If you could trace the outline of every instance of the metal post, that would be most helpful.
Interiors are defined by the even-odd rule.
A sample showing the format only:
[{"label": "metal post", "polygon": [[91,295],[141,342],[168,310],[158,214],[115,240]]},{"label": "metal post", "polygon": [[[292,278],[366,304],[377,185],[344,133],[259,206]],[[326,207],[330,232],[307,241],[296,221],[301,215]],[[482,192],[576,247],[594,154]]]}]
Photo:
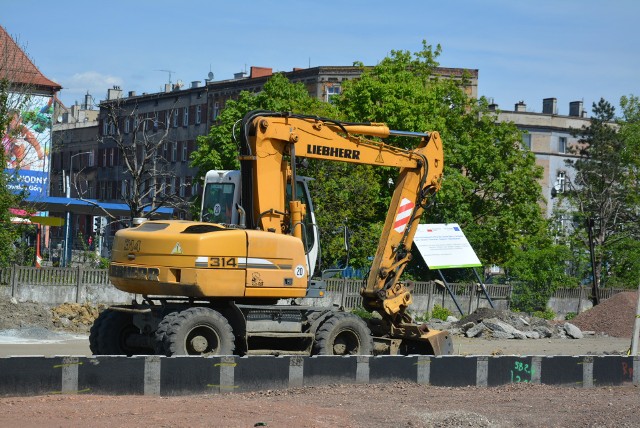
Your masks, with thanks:
[{"label": "metal post", "polygon": [[590,253],[591,264],[593,280],[592,283],[592,303],[594,307],[600,303],[599,294],[598,279],[596,275],[595,260],[595,252],[593,234],[594,221],[591,217],[586,220],[586,225],[588,230],[588,234]]},{"label": "metal post", "polygon": [[[65,224],[64,243],[64,248],[63,267],[67,267],[70,263],[71,254],[70,247],[70,241],[71,225],[70,227],[71,219],[71,214],[69,209],[67,207]],[[70,174],[68,174],[66,178],[66,190],[65,195],[67,199],[70,199]],[[72,165],[73,156],[71,158],[71,163]]]},{"label": "metal post", "polygon": [[632,339],[631,350],[631,355],[634,356],[638,355],[638,343],[640,331],[640,284],[638,290],[638,295],[636,311],[635,320]]},{"label": "metal post", "polygon": [[[450,288],[441,271],[442,270],[438,270],[438,272],[444,284],[444,285],[450,296],[453,300],[457,308],[461,315],[462,316],[464,316],[464,313],[459,304],[455,295]],[[443,298],[444,300],[444,295]],[[443,306],[444,308],[444,303]]]},{"label": "metal post", "polygon": [[[68,267],[71,263],[72,254],[71,247],[71,213],[69,209],[67,209],[66,216],[65,230],[64,253],[64,262],[63,266]],[[67,183],[65,195],[67,199],[71,199],[71,182],[70,178],[73,173],[73,158],[80,155],[87,154],[91,154],[91,151],[86,151],[84,152],[80,152],[70,156],[70,169],[69,173],[66,178],[67,179]]]},{"label": "metal post", "polygon": [[477,279],[482,290],[490,305],[492,309],[496,309],[491,298],[484,284],[474,266],[472,269]]}]

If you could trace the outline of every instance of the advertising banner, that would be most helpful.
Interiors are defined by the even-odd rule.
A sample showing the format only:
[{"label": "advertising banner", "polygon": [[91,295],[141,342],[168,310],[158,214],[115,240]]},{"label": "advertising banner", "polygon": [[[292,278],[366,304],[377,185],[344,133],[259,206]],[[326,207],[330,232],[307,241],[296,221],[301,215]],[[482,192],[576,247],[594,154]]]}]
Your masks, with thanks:
[{"label": "advertising banner", "polygon": [[35,96],[29,100],[27,106],[20,111],[15,110],[10,112],[11,118],[6,134],[2,136],[2,144],[5,154],[5,170],[11,174],[17,173],[17,177],[11,185],[13,190],[18,191],[25,187],[29,191],[31,196],[47,196],[48,192],[49,158],[51,146],[51,123],[53,111],[53,97]]}]

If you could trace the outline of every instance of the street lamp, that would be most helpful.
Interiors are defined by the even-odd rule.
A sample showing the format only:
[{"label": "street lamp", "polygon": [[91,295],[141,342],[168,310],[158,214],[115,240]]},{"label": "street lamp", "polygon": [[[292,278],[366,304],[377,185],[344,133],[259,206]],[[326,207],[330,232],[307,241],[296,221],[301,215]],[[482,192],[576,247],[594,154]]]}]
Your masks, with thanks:
[{"label": "street lamp", "polygon": [[[68,267],[71,261],[71,255],[72,255],[70,243],[71,227],[71,213],[69,209],[67,209],[66,216],[65,228],[64,255],[63,266]],[[66,178],[66,190],[65,195],[67,199],[71,199],[71,182],[70,177],[73,173],[73,161],[74,157],[85,154],[91,154],[91,151],[87,151],[83,152],[80,152],[70,156],[70,171]],[[67,200],[67,205],[69,202]]]}]

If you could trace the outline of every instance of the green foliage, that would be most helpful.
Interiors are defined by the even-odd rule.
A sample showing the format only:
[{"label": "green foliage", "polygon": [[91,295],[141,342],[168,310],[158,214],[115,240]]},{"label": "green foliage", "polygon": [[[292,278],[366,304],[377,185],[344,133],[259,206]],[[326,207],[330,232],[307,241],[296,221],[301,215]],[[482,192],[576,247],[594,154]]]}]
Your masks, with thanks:
[{"label": "green foliage", "polygon": [[110,258],[100,257],[98,263],[98,268],[101,269],[108,269],[110,264]]},{"label": "green foliage", "polygon": [[545,310],[549,299],[558,287],[572,284],[577,285],[576,280],[566,275],[566,261],[570,256],[569,249],[563,245],[555,245],[548,239],[538,237],[529,241],[514,252],[514,256],[505,264],[511,278],[516,279],[513,283],[513,299],[511,303],[512,307],[520,311],[529,312]]},{"label": "green foliage", "polygon": [[352,309],[351,313],[355,314],[356,315],[365,320],[368,320],[372,319],[373,315],[372,313],[361,307],[357,307],[357,308]]},{"label": "green foliage", "polygon": [[433,308],[431,315],[431,318],[439,319],[444,321],[451,315],[451,311],[449,309],[436,304]]},{"label": "green foliage", "polygon": [[555,312],[550,308],[546,307],[544,310],[540,311],[533,311],[532,316],[543,319],[548,320],[553,320],[556,316]]},{"label": "green foliage", "polygon": [[569,321],[576,317],[578,315],[574,312],[568,312],[565,316],[565,320]]},{"label": "green foliage", "polygon": [[[18,251],[20,244],[18,240],[19,236],[18,228],[11,223],[11,214],[9,209],[18,207],[21,200],[26,196],[24,193],[16,195],[9,190],[8,185],[14,178],[11,174],[7,173],[3,166],[0,172],[0,249],[0,267],[6,267],[15,261],[16,254],[20,254],[25,257],[29,256],[22,251]],[[7,79],[0,79],[0,139],[6,134],[10,120],[10,116],[9,83]],[[0,161],[1,165],[6,165],[5,154],[5,150],[0,150]]]}]

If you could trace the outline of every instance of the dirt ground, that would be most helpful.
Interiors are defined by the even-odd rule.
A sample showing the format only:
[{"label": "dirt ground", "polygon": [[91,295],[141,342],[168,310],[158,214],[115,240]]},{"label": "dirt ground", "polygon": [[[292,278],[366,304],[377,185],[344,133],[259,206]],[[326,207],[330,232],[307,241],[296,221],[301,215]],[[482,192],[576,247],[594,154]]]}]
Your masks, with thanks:
[{"label": "dirt ground", "polygon": [[89,395],[0,398],[0,418],[3,427],[113,427],[136,426],[177,427],[254,427],[260,426],[289,428],[308,427],[526,427],[640,427],[640,389],[630,386],[611,388],[579,389],[522,384],[515,384],[494,388],[447,388],[422,386],[406,383],[377,385],[335,385],[253,393],[160,398],[137,396],[93,396]]}]

